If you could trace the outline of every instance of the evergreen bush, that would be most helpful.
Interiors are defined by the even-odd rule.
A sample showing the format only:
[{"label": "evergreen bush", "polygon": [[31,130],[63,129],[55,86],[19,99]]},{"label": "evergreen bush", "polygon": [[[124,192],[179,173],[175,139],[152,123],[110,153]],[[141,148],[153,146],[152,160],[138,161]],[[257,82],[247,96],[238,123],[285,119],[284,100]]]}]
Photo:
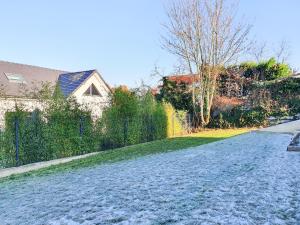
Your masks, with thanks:
[{"label": "evergreen bush", "polygon": [[142,96],[137,96],[136,93],[120,88],[116,88],[111,98],[110,106],[103,113],[101,118],[98,123],[98,130],[100,130],[100,134],[102,141],[102,148],[104,149],[113,148],[155,140],[165,138],[167,134],[167,117],[161,103],[157,103],[151,93],[148,92]]},{"label": "evergreen bush", "polygon": [[143,95],[139,96],[134,92],[124,90],[117,88],[112,95],[110,105],[105,109],[101,118],[97,123],[92,122],[91,112],[85,109],[72,98],[66,98],[57,90],[53,96],[47,99],[47,107],[41,112],[37,110],[30,113],[17,106],[13,112],[7,112],[5,116],[5,131],[0,133],[0,167],[7,166],[5,167],[17,165],[16,156],[16,133],[18,138],[19,156],[18,165],[22,165],[30,163],[72,156],[102,150],[110,149],[165,138],[167,135],[167,118],[166,113],[161,103],[157,103],[150,92]]}]

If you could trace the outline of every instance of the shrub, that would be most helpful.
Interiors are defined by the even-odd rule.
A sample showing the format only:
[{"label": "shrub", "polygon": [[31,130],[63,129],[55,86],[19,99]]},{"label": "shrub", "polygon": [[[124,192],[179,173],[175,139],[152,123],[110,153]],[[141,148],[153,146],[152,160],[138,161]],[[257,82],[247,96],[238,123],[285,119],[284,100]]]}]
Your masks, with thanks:
[{"label": "shrub", "polygon": [[141,142],[154,141],[152,140],[162,139],[166,137],[167,135],[167,131],[166,133],[167,127],[167,117],[163,107],[161,103],[156,102],[151,92],[147,92],[142,98],[141,96],[139,117],[141,121]]},{"label": "shrub", "polygon": [[154,139],[152,140],[158,140],[163,139],[167,137],[168,123],[167,124],[168,119],[166,113],[162,104],[160,103],[156,103],[155,111],[154,111],[153,115],[154,135]]},{"label": "shrub", "polygon": [[247,78],[257,79],[257,66],[258,66],[256,62],[254,62],[248,61],[250,62],[245,62],[241,63],[239,67],[243,73],[243,76]]},{"label": "shrub", "polygon": [[167,135],[168,137],[172,137],[174,136],[183,134],[185,131],[184,126],[183,128],[182,124],[176,115],[176,111],[172,106],[170,103],[164,103],[164,109],[166,113],[167,121]]},{"label": "shrub", "polygon": [[240,68],[242,72],[244,77],[249,78],[256,80],[266,80],[268,81],[277,79],[281,78],[285,78],[291,75],[292,71],[289,65],[284,63],[280,63],[275,60],[275,58],[270,58],[269,60],[260,62],[258,64],[254,62],[245,62],[240,64],[239,67]]},{"label": "shrub", "polygon": [[151,93],[149,92],[142,96],[138,97],[136,93],[120,88],[116,88],[111,98],[111,104],[103,113],[101,118],[98,123],[98,128],[102,141],[102,148],[105,149],[113,148],[150,141],[165,138],[167,133],[167,117],[161,103],[157,103]]},{"label": "shrub", "polygon": [[238,125],[240,127],[253,127],[264,126],[268,125],[268,118],[269,114],[267,110],[262,107],[257,107],[251,109],[242,111],[241,116],[239,120]]},{"label": "shrub", "polygon": [[95,150],[96,146],[93,133],[93,126],[90,112],[86,110],[80,109],[80,105],[78,105],[74,99],[55,99],[45,111],[45,118],[47,121],[47,125],[45,128],[45,137],[47,140],[47,145],[46,147],[53,156],[55,158],[65,157],[89,152]]},{"label": "shrub", "polygon": [[292,71],[288,64],[280,63],[276,62],[275,58],[272,58],[267,61],[259,63],[257,67],[258,72],[259,71],[262,80],[269,80],[267,81],[274,80],[280,78],[284,78],[290,76],[292,73]]},{"label": "shrub", "polygon": [[183,110],[191,112],[193,110],[192,95],[190,88],[187,83],[181,82],[177,82],[169,80],[166,76],[162,80],[162,86],[161,86],[159,94],[156,95],[157,100],[161,102],[165,101],[171,103],[173,107],[177,110]]},{"label": "shrub", "polygon": [[209,125],[209,127],[218,128],[230,128],[249,127],[253,127],[264,126],[268,125],[268,120],[269,112],[265,109],[262,107],[257,107],[250,109],[246,109],[240,106],[237,106],[227,111],[219,113],[212,121]]},{"label": "shrub", "polygon": [[[93,126],[89,111],[80,110],[78,105],[71,99],[55,99],[43,113],[37,110],[31,113],[25,111],[17,106],[15,112],[7,112],[5,116],[6,128],[4,134],[4,157],[5,159],[3,163],[7,166],[16,165],[16,133],[18,136],[19,156],[19,165],[76,155],[97,150],[97,140],[93,134]],[[18,125],[18,132],[16,132],[16,121]]]},{"label": "shrub", "polygon": [[293,115],[293,116],[300,113],[300,98],[295,98],[291,99],[288,99],[287,101],[288,109],[288,113],[289,115]]},{"label": "shrub", "polygon": [[136,95],[132,92],[125,90],[121,88],[116,88],[111,98],[110,103],[110,107],[104,110],[102,117],[98,124],[101,132],[103,144],[102,142],[102,146],[104,149],[125,146],[129,144],[134,144],[139,143],[140,137],[140,124],[138,116],[138,99]]},{"label": "shrub", "polygon": [[258,85],[254,85],[253,88],[252,93],[263,92],[269,92],[270,103],[270,107],[271,115],[278,117],[285,116],[289,115],[292,116],[299,113],[300,111],[300,79],[296,78],[287,78],[287,79],[271,81],[272,82],[265,82]]},{"label": "shrub", "polygon": [[[7,112],[5,116],[6,122],[6,127],[5,131],[0,133],[0,167],[16,165],[16,134],[18,135],[19,155],[19,165],[35,162],[77,155],[95,151],[102,149],[109,149],[144,142],[165,138],[167,135],[167,116],[162,104],[156,102],[154,98],[150,92],[140,96],[133,92],[120,89],[116,89],[114,93],[111,97],[111,102],[110,106],[106,108],[101,119],[96,124],[92,121],[90,112],[82,107],[72,98],[65,99],[62,95],[58,95],[48,100],[48,105],[43,112],[37,111],[30,113],[22,109],[17,107],[14,112]],[[17,122],[18,131],[16,133],[16,120]]]}]

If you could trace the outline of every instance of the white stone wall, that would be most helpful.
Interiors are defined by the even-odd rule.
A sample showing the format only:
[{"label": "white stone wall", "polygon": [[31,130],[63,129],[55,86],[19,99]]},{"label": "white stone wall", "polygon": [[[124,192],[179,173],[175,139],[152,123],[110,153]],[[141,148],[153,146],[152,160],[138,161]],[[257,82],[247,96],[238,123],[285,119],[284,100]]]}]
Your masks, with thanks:
[{"label": "white stone wall", "polygon": [[103,112],[104,108],[108,106],[108,101],[103,101],[108,99],[104,99],[101,97],[87,96],[83,96],[79,98],[77,98],[77,102],[81,105],[82,105],[82,109],[87,109],[92,112],[91,113],[92,118],[94,121],[101,117]]},{"label": "white stone wall", "polygon": [[31,112],[35,110],[36,109],[43,110],[43,104],[40,102],[34,99],[16,98],[0,98],[0,129],[4,129],[5,121],[5,113],[7,112],[11,112],[15,111],[17,105],[20,108],[25,110],[26,111]]},{"label": "white stone wall", "polygon": [[[5,113],[7,112],[11,112],[15,111],[16,107],[16,105],[22,109],[26,111],[31,112],[35,110],[36,109],[38,109],[42,111],[45,107],[45,103],[40,102],[35,99],[15,98],[0,98],[0,129],[4,129],[5,121]],[[82,109],[88,109],[90,112],[91,110],[92,118],[95,122],[98,118],[100,118],[105,107],[108,106],[108,102],[103,102],[104,99],[100,97],[84,96],[82,97],[77,99],[77,102],[82,105]]]}]

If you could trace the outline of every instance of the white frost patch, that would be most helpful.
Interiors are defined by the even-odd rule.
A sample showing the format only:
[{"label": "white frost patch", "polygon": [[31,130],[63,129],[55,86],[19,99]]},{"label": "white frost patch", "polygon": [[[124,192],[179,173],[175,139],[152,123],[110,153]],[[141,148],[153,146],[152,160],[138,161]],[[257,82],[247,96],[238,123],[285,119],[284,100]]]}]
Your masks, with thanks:
[{"label": "white frost patch", "polygon": [[50,220],[49,225],[79,225],[81,224],[72,220],[70,220],[63,218],[64,219],[60,219],[55,221],[51,221]]},{"label": "white frost patch", "polygon": [[186,150],[154,155],[117,163],[39,177],[31,177],[16,181],[7,182],[0,184],[0,225],[64,225],[72,225],[117,224],[121,225],[144,224],[269,224],[297,224],[300,220],[300,154],[285,151],[291,137],[285,134],[251,133],[222,141]]}]

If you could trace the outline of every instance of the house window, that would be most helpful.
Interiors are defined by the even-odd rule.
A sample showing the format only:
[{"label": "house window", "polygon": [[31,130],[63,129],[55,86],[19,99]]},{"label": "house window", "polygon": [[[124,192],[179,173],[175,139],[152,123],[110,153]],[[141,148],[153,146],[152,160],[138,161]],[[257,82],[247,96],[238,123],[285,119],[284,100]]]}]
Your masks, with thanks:
[{"label": "house window", "polygon": [[19,74],[9,73],[5,73],[6,76],[9,81],[9,82],[16,83],[21,83],[26,84],[25,77],[24,79],[23,75]]},{"label": "house window", "polygon": [[93,83],[92,85],[90,85],[88,89],[84,92],[84,95],[89,96],[102,96]]}]

